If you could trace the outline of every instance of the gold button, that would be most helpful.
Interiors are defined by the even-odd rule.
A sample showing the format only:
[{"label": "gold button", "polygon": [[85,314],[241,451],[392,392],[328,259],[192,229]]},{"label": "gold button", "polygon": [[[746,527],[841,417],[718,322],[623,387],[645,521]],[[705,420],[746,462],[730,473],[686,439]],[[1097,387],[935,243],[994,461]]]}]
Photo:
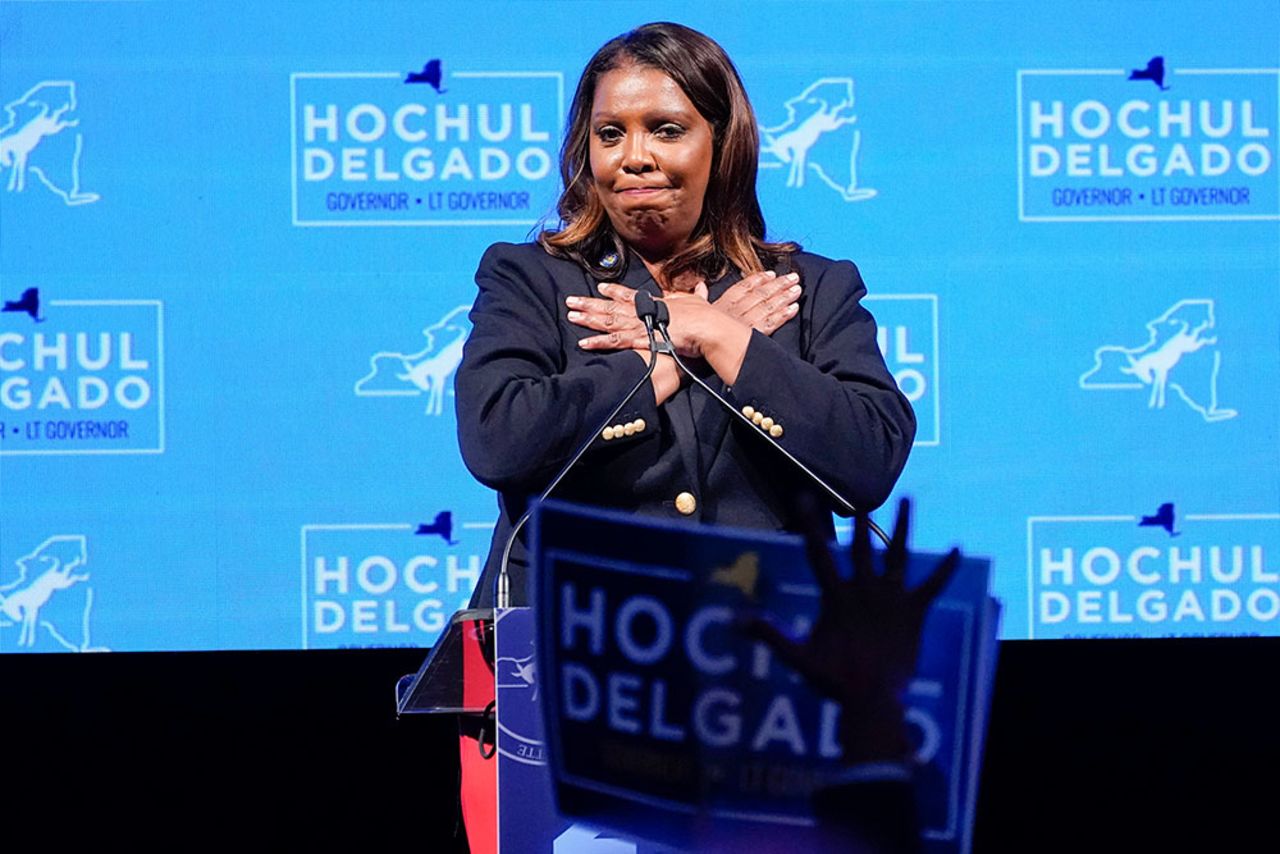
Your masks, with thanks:
[{"label": "gold button", "polygon": [[634,423],[637,433],[644,431],[647,425],[644,419],[637,419]]},{"label": "gold button", "polygon": [[765,417],[762,412],[756,411],[752,417],[752,422],[759,426]]},{"label": "gold button", "polygon": [[602,438],[607,441],[612,440],[615,435],[613,426],[608,426],[603,429],[602,434]]},{"label": "gold button", "polygon": [[774,426],[775,422],[771,417],[764,417],[760,423],[760,427],[764,430],[768,431]]},{"label": "gold button", "polygon": [[744,416],[748,418],[752,418],[755,412],[754,408],[749,405],[742,407],[741,411]]},{"label": "gold button", "polygon": [[636,430],[634,421],[632,422],[628,422],[624,427],[624,432],[626,436],[631,436],[635,434]]},{"label": "gold button", "polygon": [[682,515],[690,515],[695,512],[697,505],[695,497],[690,492],[681,492],[676,496],[675,503],[676,508]]},{"label": "gold button", "polygon": [[775,423],[769,430],[770,435],[774,438],[780,438],[783,434],[783,427],[779,424]]}]

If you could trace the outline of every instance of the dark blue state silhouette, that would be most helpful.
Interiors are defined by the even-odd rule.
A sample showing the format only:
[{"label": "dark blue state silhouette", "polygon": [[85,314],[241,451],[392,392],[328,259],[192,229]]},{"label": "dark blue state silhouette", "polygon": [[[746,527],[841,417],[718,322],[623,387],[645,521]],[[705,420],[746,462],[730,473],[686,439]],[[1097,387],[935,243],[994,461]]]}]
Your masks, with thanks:
[{"label": "dark blue state silhouette", "polygon": [[447,92],[442,88],[443,77],[441,59],[431,59],[424,66],[421,72],[409,72],[404,82],[408,84],[428,84],[440,94]]},{"label": "dark blue state silhouette", "polygon": [[17,301],[5,301],[0,311],[7,312],[27,313],[35,322],[42,322],[43,318],[39,316],[39,299],[38,288],[27,288]]},{"label": "dark blue state silhouette", "polygon": [[1164,65],[1164,59],[1161,55],[1152,58],[1144,69],[1135,69],[1130,72],[1128,80],[1135,81],[1148,80],[1154,83],[1161,91],[1170,88],[1164,85],[1165,70]]},{"label": "dark blue state silhouette", "polygon": [[441,511],[436,516],[433,522],[420,524],[415,532],[418,536],[439,535],[448,545],[456,545],[458,541],[452,540],[452,515],[450,511]]},{"label": "dark blue state silhouette", "polygon": [[1175,518],[1174,503],[1162,503],[1154,515],[1140,517],[1139,527],[1157,527],[1162,528],[1171,536],[1177,536],[1181,533],[1174,530]]}]

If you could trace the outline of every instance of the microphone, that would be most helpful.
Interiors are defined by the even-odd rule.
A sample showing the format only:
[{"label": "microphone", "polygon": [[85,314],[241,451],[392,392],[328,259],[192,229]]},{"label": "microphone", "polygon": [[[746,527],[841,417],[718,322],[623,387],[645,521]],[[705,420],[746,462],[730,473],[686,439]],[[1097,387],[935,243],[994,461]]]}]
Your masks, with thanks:
[{"label": "microphone", "polygon": [[[774,448],[796,469],[825,492],[842,509],[850,516],[860,513],[853,505],[816,473],[803,463],[752,420],[686,366],[676,352],[668,330],[670,315],[665,303],[658,301],[657,327],[664,340],[664,351],[672,357],[679,369],[734,417],[762,436],[768,445]],[[889,545],[890,539],[875,522],[868,518],[867,522],[869,527],[885,545]]]},{"label": "microphone", "polygon": [[646,372],[635,385],[592,432],[555,476],[547,487],[525,511],[514,525],[505,545],[498,575],[494,582],[495,586],[494,601],[497,608],[510,608],[510,590],[509,561],[512,548],[519,532],[530,517],[534,504],[547,498],[577,463],[605,428],[613,424],[617,415],[650,379],[656,366],[659,347],[655,338],[654,325],[660,311],[665,313],[666,307],[657,302],[650,293],[641,289],[636,291],[634,303],[637,314],[645,323],[649,342],[650,356]]},{"label": "microphone", "polygon": [[[649,292],[644,290],[637,290],[635,294],[634,305],[637,317],[643,321],[648,329],[652,330],[659,310],[657,302]],[[665,304],[662,309],[665,310]]]}]

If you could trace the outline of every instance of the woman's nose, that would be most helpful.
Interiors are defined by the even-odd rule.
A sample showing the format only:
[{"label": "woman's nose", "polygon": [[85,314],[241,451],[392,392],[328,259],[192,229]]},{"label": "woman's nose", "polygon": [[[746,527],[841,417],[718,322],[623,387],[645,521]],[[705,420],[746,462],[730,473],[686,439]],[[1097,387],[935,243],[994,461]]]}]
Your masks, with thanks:
[{"label": "woman's nose", "polygon": [[653,170],[656,166],[649,145],[648,135],[644,134],[633,134],[628,137],[625,145],[623,165],[624,170],[631,172],[641,172]]}]

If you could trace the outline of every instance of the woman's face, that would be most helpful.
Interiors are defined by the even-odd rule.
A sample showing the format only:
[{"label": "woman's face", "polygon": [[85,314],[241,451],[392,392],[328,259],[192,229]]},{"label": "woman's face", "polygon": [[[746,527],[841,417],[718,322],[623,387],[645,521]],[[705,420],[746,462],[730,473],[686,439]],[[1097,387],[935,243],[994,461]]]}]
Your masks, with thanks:
[{"label": "woman's face", "polygon": [[605,73],[597,82],[590,119],[589,162],[596,190],[615,231],[649,262],[662,262],[684,247],[699,220],[709,180],[713,153],[713,130],[673,79],[657,69],[630,64]]}]

